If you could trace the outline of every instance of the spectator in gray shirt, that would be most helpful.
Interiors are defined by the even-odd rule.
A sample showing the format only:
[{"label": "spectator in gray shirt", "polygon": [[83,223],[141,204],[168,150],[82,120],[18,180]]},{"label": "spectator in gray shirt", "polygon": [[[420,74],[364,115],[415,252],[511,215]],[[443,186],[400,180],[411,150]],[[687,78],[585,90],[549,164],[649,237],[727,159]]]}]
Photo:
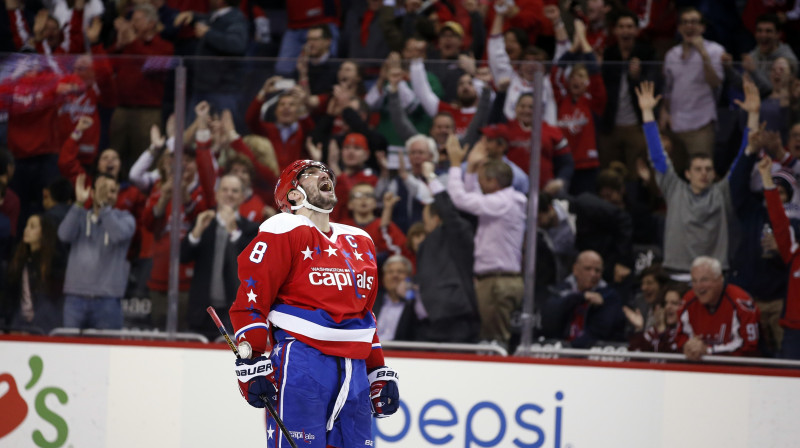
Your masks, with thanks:
[{"label": "spectator in gray shirt", "polygon": [[[119,182],[111,176],[101,173],[96,176],[91,190],[85,185],[85,174],[78,175],[75,186],[75,202],[58,228],[59,239],[70,246],[64,285],[64,326],[73,328],[120,329],[123,323],[121,300],[127,284],[130,266],[127,257],[128,248],[135,231],[135,219],[128,211],[112,208],[116,202],[119,189]],[[92,206],[88,210],[84,206],[91,196]]]}]

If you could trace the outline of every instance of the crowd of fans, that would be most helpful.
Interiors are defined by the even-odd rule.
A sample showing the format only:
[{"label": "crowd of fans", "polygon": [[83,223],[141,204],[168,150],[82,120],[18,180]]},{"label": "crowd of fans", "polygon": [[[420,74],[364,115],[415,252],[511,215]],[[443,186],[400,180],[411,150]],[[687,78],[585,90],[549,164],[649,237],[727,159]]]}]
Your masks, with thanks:
[{"label": "crowd of fans", "polygon": [[[618,0],[294,0],[279,3],[255,0],[5,0],[6,15],[0,18],[0,144],[0,253],[3,265],[1,317],[5,331],[47,333],[58,327],[117,329],[126,326],[166,328],[169,259],[180,257],[178,329],[215,336],[204,310],[210,304],[224,317],[238,287],[236,257],[275,210],[273,191],[280,170],[300,157],[322,161],[335,172],[338,203],[331,220],[364,228],[373,238],[383,274],[375,307],[381,339],[463,342],[491,341],[510,349],[516,344],[523,291],[527,203],[530,190],[538,191],[534,334],[581,348],[610,343],[648,351],[681,352],[694,361],[707,354],[778,356],[800,359],[800,298],[797,287],[795,230],[800,230],[800,80],[797,75],[800,46],[800,1]],[[186,66],[186,128],[175,129],[176,66]],[[532,135],[542,143],[536,185],[530,185]],[[176,134],[183,141],[181,178],[172,175]],[[542,98],[541,134],[534,135],[534,93]],[[180,254],[170,254],[170,233],[181,232]],[[172,204],[181,202],[179,229],[170,223]],[[538,73],[543,74],[541,92],[533,92]],[[182,197],[171,200],[176,183]]]}]

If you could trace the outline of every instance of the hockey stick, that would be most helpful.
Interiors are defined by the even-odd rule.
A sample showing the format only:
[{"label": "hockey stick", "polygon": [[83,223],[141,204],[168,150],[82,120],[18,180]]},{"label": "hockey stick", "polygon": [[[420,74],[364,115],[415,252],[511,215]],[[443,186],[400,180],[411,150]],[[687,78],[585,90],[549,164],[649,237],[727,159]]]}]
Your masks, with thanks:
[{"label": "hockey stick", "polygon": [[[292,448],[298,448],[277,412],[267,396],[262,394],[260,397],[264,402],[270,414],[276,422],[279,428],[286,438],[291,447]],[[224,326],[213,307],[209,306],[207,311],[216,325],[221,334],[238,359],[242,358],[237,348],[229,336]]]}]

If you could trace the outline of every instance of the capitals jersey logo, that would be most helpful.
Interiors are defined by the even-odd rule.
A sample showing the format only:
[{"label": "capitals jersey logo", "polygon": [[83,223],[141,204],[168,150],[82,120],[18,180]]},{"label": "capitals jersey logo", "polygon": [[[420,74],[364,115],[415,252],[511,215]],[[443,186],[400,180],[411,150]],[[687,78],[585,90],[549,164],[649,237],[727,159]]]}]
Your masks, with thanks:
[{"label": "capitals jersey logo", "polygon": [[357,274],[347,269],[337,268],[320,268],[312,267],[308,277],[311,284],[317,286],[334,286],[340,291],[345,287],[351,287],[354,285],[361,289],[371,289],[374,281],[374,276],[369,276],[363,272]]}]

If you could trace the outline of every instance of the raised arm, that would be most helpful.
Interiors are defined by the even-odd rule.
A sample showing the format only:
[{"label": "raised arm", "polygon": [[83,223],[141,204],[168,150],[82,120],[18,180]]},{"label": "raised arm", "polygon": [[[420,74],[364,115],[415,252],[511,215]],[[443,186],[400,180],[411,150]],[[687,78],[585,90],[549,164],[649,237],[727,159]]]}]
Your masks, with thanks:
[{"label": "raised arm", "polygon": [[742,161],[742,156],[750,156],[755,154],[759,148],[755,145],[750,144],[750,135],[756,133],[760,135],[759,128],[763,133],[763,127],[759,127],[759,115],[761,103],[760,98],[760,94],[757,86],[752,81],[745,79],[743,85],[746,100],[742,101],[737,99],[733,101],[747,113],[747,127],[743,135],[743,139],[741,145],[728,176],[729,181],[734,174],[738,175],[742,173],[742,178],[736,182],[748,182],[749,174],[749,168],[746,174],[736,168]]},{"label": "raised arm", "polygon": [[489,38],[487,43],[488,59],[493,78],[497,80],[504,78],[511,79],[514,75],[514,71],[509,57],[506,51],[504,39],[502,32],[503,30],[504,16],[498,13],[495,16],[491,25]]},{"label": "raised arm", "polygon": [[62,146],[57,162],[60,174],[74,184],[78,175],[86,172],[77,159],[79,150],[78,143],[83,136],[83,132],[91,127],[93,123],[93,119],[88,116],[81,116],[74,130]]},{"label": "raised arm", "polygon": [[770,220],[777,245],[783,261],[789,265],[793,257],[797,255],[799,248],[797,242],[791,229],[789,220],[786,213],[775,184],[773,180],[771,171],[772,161],[767,155],[758,164],[758,168],[764,188],[764,193]]},{"label": "raised arm", "polygon": [[397,90],[392,90],[393,88],[390,83],[388,97],[388,103],[387,105],[391,121],[394,125],[397,133],[403,142],[404,141],[419,133],[410,120],[402,106]]},{"label": "raised arm", "polygon": [[480,139],[480,131],[488,122],[489,116],[491,109],[491,96],[492,92],[490,86],[486,85],[481,91],[476,113],[473,117],[460,143],[465,146],[472,146]]},{"label": "raised arm", "polygon": [[427,114],[432,117],[438,112],[439,104],[439,99],[435,94],[430,86],[422,59],[414,59],[410,65],[410,72],[411,82],[413,90]]},{"label": "raised arm", "polygon": [[668,167],[667,158],[661,142],[659,133],[655,120],[654,110],[662,95],[654,96],[654,83],[650,81],[644,81],[636,89],[639,105],[642,112],[642,118],[649,154],[655,170],[661,174],[666,174]]}]

